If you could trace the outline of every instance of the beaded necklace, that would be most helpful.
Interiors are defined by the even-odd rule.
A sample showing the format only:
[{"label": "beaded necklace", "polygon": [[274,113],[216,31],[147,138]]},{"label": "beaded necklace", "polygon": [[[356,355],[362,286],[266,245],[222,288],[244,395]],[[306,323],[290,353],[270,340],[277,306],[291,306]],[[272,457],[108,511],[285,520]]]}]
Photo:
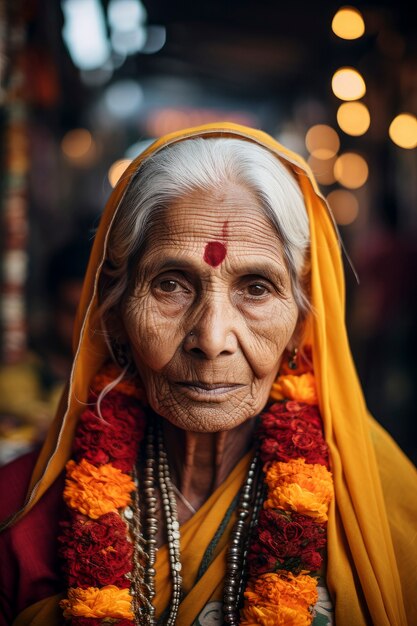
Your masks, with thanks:
[{"label": "beaded necklace", "polygon": [[[68,508],[68,518],[62,524],[59,552],[64,561],[64,570],[68,583],[67,597],[61,603],[65,618],[74,626],[156,624],[154,605],[157,519],[156,514],[156,487],[160,489],[169,552],[172,586],[171,602],[163,618],[163,624],[175,624],[181,596],[180,530],[176,510],[176,501],[160,427],[148,429],[145,442],[144,394],[139,385],[122,381],[104,397],[100,405],[101,417],[90,407],[81,414],[74,441],[74,457],[68,462],[64,499]],[[223,602],[224,622],[231,625],[268,624],[311,624],[317,599],[317,577],[322,564],[326,538],[327,511],[333,492],[327,448],[324,440],[312,373],[301,369],[298,376],[281,375],[270,394],[278,400],[260,415],[256,437],[257,447],[240,495],[226,559]],[[89,405],[95,407],[99,392],[119,374],[114,366],[109,366],[94,379]],[[145,460],[139,487],[135,467],[142,440],[145,448]]]}]

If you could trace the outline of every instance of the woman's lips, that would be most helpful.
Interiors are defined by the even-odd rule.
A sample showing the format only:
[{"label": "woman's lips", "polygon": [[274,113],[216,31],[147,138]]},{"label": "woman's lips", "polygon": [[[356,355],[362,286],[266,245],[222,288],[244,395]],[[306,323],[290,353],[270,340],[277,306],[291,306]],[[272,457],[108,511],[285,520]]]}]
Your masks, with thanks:
[{"label": "woman's lips", "polygon": [[207,383],[199,381],[180,381],[175,383],[175,385],[188,395],[193,396],[198,396],[201,398],[214,398],[232,393],[245,386],[245,385],[237,383],[220,382],[216,383]]}]

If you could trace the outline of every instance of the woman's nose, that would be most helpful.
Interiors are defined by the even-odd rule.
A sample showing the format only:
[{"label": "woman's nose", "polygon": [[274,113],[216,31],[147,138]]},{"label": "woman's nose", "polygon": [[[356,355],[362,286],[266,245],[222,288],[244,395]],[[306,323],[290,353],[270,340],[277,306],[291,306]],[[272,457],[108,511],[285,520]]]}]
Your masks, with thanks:
[{"label": "woman's nose", "polygon": [[236,313],[227,297],[221,298],[213,298],[210,302],[202,303],[200,315],[194,323],[191,330],[187,335],[184,341],[184,347],[185,351],[198,357],[212,360],[220,356],[232,355],[236,351],[238,343],[235,331]]}]

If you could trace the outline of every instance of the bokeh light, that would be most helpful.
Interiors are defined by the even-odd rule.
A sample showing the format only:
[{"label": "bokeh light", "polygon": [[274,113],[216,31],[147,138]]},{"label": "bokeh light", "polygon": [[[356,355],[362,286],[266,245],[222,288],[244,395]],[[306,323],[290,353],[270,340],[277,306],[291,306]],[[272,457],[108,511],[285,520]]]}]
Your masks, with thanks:
[{"label": "bokeh light", "polygon": [[67,132],[64,136],[61,142],[61,149],[65,156],[77,165],[89,165],[94,161],[96,154],[96,145],[90,132],[87,129],[79,128]]},{"label": "bokeh light", "polygon": [[147,36],[146,30],[143,26],[139,26],[129,32],[119,31],[114,31],[111,35],[112,46],[114,51],[121,55],[129,55],[142,50],[146,42]]},{"label": "bokeh light", "polygon": [[97,0],[67,0],[60,5],[65,19],[62,31],[63,37],[74,64],[82,70],[92,70],[103,65],[109,57],[111,50],[107,39],[106,24],[102,3]]},{"label": "bokeh light", "polygon": [[356,39],[362,36],[365,31],[365,24],[361,13],[356,8],[349,6],[341,7],[334,16],[332,22],[332,31],[339,37],[348,40]]},{"label": "bokeh light", "polygon": [[108,20],[111,27],[119,31],[129,32],[132,28],[132,25],[141,24],[146,22],[147,16],[146,10],[142,3],[137,0],[110,0],[107,9]]},{"label": "bokeh light", "polygon": [[332,78],[332,89],[334,94],[341,100],[351,101],[359,99],[365,95],[366,91],[366,85],[364,79],[358,71],[350,67],[343,67],[335,72]]},{"label": "bokeh light", "polygon": [[98,87],[105,84],[110,81],[113,74],[114,69],[112,61],[109,58],[101,67],[91,70],[80,70],[80,77],[82,82],[89,87]]},{"label": "bokeh light", "polygon": [[323,185],[329,185],[333,184],[336,180],[334,174],[334,167],[336,159],[336,156],[329,159],[320,159],[312,155],[308,159],[308,163],[317,181],[318,182]]},{"label": "bokeh light", "polygon": [[337,113],[337,121],[341,129],[346,133],[352,136],[359,136],[365,134],[370,125],[370,114],[368,108],[362,102],[345,102],[339,106]]},{"label": "bokeh light", "polygon": [[407,113],[402,113],[395,117],[391,123],[389,129],[389,136],[394,143],[400,147],[407,149],[414,149],[417,145],[417,119],[414,115]]},{"label": "bokeh light", "polygon": [[283,128],[276,137],[277,141],[287,148],[297,153],[302,154],[305,152],[305,140],[304,133],[301,133],[291,122],[286,124],[285,124]]},{"label": "bokeh light", "polygon": [[130,79],[125,79],[112,83],[106,90],[104,96],[105,103],[108,110],[112,116],[118,119],[123,119],[134,116],[137,114],[143,102],[144,98],[143,90],[141,86],[136,80]]},{"label": "bokeh light", "polygon": [[111,39],[113,50],[121,55],[129,55],[142,50],[146,42],[147,36],[145,25],[147,17],[146,9],[139,0],[110,0],[108,7],[108,18],[111,29]]},{"label": "bokeh light", "polygon": [[306,134],[305,142],[307,148],[311,155],[319,159],[329,159],[334,156],[338,152],[340,145],[338,134],[332,127],[324,124],[318,124],[311,127]]},{"label": "bokeh light", "polygon": [[173,132],[180,129],[212,122],[214,123],[220,120],[229,121],[243,125],[255,127],[259,125],[258,117],[250,112],[235,110],[206,109],[204,108],[167,108],[154,109],[149,112],[146,123],[146,131],[149,136],[158,137],[170,132]]},{"label": "bokeh light", "polygon": [[352,223],[357,218],[359,211],[359,204],[357,198],[352,192],[345,190],[334,190],[328,194],[326,199],[331,209],[337,223],[341,225],[346,225]]},{"label": "bokeh light", "polygon": [[363,157],[355,153],[351,152],[349,153],[345,153],[338,157],[334,166],[334,174],[337,181],[345,187],[352,189],[356,189],[364,185],[368,178],[369,171],[367,163]]},{"label": "bokeh light", "polygon": [[138,155],[145,151],[154,141],[154,138],[148,138],[150,139],[139,140],[129,146],[126,150],[124,154],[124,158],[131,160],[135,159]]},{"label": "bokeh light", "polygon": [[140,51],[144,54],[153,54],[157,52],[163,48],[166,42],[166,27],[159,25],[152,25],[147,27],[147,36],[146,41],[144,45]]},{"label": "bokeh light", "polygon": [[130,159],[119,159],[112,164],[109,169],[108,174],[108,178],[111,185],[114,188],[125,171],[129,165],[133,161]]}]

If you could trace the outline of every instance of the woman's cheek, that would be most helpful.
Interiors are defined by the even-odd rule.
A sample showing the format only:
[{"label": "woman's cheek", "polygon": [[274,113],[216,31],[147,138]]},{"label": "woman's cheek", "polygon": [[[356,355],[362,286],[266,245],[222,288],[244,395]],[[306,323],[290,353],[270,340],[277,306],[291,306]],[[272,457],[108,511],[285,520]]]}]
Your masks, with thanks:
[{"label": "woman's cheek", "polygon": [[258,379],[263,379],[276,374],[280,365],[283,354],[296,328],[298,313],[296,306],[293,307],[277,307],[262,321],[252,326],[251,332],[247,333],[248,340],[246,350],[244,346],[243,347],[246,357],[253,371]]},{"label": "woman's cheek", "polygon": [[178,324],[173,322],[173,320],[161,314],[159,306],[148,306],[144,305],[142,309],[142,314],[134,317],[130,316],[127,323],[126,328],[129,337],[129,341],[134,351],[136,361],[153,370],[158,371],[162,370],[169,362],[175,353],[178,341]]}]

